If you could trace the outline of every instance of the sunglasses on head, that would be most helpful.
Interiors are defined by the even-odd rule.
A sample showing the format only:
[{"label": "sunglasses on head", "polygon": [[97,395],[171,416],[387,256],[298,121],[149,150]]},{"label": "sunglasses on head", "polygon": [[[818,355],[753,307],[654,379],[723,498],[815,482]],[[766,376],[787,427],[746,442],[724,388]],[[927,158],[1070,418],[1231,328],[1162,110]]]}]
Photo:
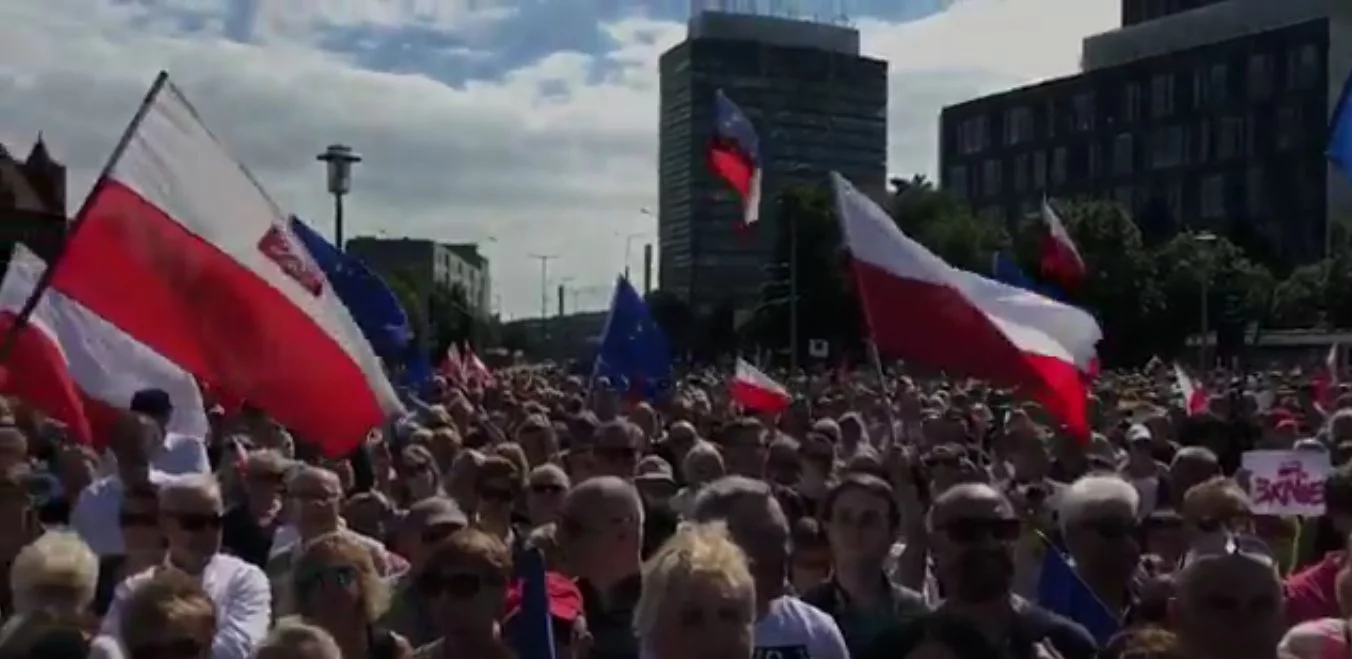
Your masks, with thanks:
[{"label": "sunglasses on head", "polygon": [[183,530],[190,532],[214,531],[220,529],[223,521],[222,515],[213,513],[171,513],[171,516]]},{"label": "sunglasses on head", "polygon": [[432,598],[445,595],[458,599],[469,599],[475,597],[481,592],[489,588],[505,588],[506,580],[499,575],[490,576],[471,572],[445,572],[429,571],[421,576],[418,581],[418,588],[425,597]]},{"label": "sunglasses on head", "polygon": [[119,514],[119,525],[124,528],[147,527],[152,527],[158,525],[158,516],[153,513],[143,513],[124,511]]},{"label": "sunglasses on head", "polygon": [[1254,535],[1217,532],[1205,534],[1193,539],[1183,561],[1184,566],[1197,561],[1210,558],[1237,557],[1247,558],[1268,565],[1277,565],[1274,553],[1266,542]]},{"label": "sunglasses on head", "polygon": [[942,526],[945,533],[954,541],[960,544],[974,544],[987,539],[1005,542],[1016,540],[1021,533],[1021,524],[1019,520],[1011,518],[960,518],[949,521]]},{"label": "sunglasses on head", "polygon": [[299,590],[308,591],[323,585],[331,585],[343,588],[351,587],[358,580],[359,572],[354,566],[332,566],[312,570],[298,576],[296,583]]},{"label": "sunglasses on head", "polygon": [[128,659],[190,659],[200,656],[205,648],[204,644],[194,639],[182,638],[159,643],[143,644],[132,647],[128,654]]}]

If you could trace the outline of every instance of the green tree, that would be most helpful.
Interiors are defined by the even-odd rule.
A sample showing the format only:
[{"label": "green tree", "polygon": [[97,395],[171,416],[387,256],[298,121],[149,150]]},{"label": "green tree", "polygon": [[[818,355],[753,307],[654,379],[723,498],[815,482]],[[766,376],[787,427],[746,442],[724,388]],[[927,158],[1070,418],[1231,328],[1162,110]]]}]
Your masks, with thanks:
[{"label": "green tree", "polygon": [[666,335],[673,351],[677,354],[682,354],[689,349],[695,329],[695,319],[693,311],[677,294],[657,288],[648,294],[645,301],[654,320]]},{"label": "green tree", "polygon": [[1174,329],[1179,348],[1184,337],[1200,330],[1204,303],[1209,330],[1217,333],[1218,357],[1238,356],[1243,349],[1243,337],[1248,325],[1269,318],[1277,282],[1267,268],[1251,261],[1241,248],[1224,237],[1214,236],[1203,239],[1196,234],[1184,233],[1159,246],[1155,253],[1161,287],[1166,299],[1166,312],[1158,319],[1162,326]]},{"label": "green tree", "polygon": [[1325,322],[1328,264],[1325,260],[1296,268],[1284,279],[1277,284],[1274,291],[1271,311],[1266,324],[1279,329],[1300,329],[1314,327]]},{"label": "green tree", "polygon": [[1007,249],[1011,243],[1009,232],[1003,224],[973,214],[966,205],[952,196],[935,188],[924,176],[917,175],[909,179],[894,179],[889,211],[900,229],[952,265],[975,272],[985,273],[989,271],[993,253]]}]

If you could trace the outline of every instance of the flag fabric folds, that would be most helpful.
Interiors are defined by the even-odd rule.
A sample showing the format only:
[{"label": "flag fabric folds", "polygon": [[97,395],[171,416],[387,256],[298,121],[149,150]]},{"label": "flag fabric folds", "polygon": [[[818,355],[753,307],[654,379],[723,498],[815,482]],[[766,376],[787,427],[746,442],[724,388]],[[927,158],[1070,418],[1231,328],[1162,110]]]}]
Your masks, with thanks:
[{"label": "flag fabric folds", "polygon": [[758,413],[780,413],[792,405],[792,397],[783,386],[749,363],[739,357],[736,363],[735,371],[729,385],[729,390],[731,398],[746,410]]},{"label": "flag fabric folds", "polygon": [[162,73],[126,134],[125,147],[115,153],[105,176],[98,180],[70,232],[63,255],[53,266],[52,287],[226,395],[244,399],[332,456],[344,454],[360,444],[370,430],[403,409],[372,348],[331,284],[292,230],[290,222],[238,161],[228,155],[177,88]]},{"label": "flag fabric folds", "polygon": [[517,555],[516,583],[513,591],[515,606],[508,605],[509,609],[516,609],[509,622],[511,642],[519,659],[555,659],[555,642],[550,611],[549,580],[543,555],[539,548],[530,548]]},{"label": "flag fabric folds", "polygon": [[1330,347],[1321,366],[1312,379],[1312,391],[1316,406],[1324,410],[1330,410],[1335,406],[1339,381],[1339,343],[1334,343]]},{"label": "flag fabric folds", "polygon": [[657,400],[664,396],[670,384],[671,370],[670,347],[664,333],[652,317],[645,303],[626,278],[618,277],[593,368],[592,383],[603,377],[615,385],[625,384],[632,395],[648,400]]},{"label": "flag fabric folds", "polygon": [[720,89],[715,94],[715,131],[710,147],[710,162],[712,169],[740,194],[743,204],[743,216],[740,226],[745,227],[755,223],[758,219],[761,196],[761,181],[762,175],[759,139],[750,121],[738,106]]},{"label": "flag fabric folds", "polygon": [[464,360],[460,352],[458,345],[452,342],[448,347],[439,368],[441,375],[453,384],[460,385],[464,383],[465,377],[465,369]]},{"label": "flag fabric folds", "polygon": [[1185,409],[1189,415],[1197,415],[1206,412],[1208,407],[1208,396],[1206,390],[1189,376],[1179,364],[1175,363],[1174,368],[1175,380]]},{"label": "flag fabric folds", "polygon": [[1076,436],[1087,440],[1089,432],[1087,413],[1088,378],[1102,333],[1094,318],[1080,309],[951,266],[902,233],[887,213],[838,174],[832,173],[836,201],[865,318],[876,346],[881,352],[950,373],[986,379],[1004,386],[1018,387],[1023,395],[1040,403]]},{"label": "flag fabric folds", "polygon": [[1352,182],[1352,98],[1352,76],[1349,76],[1343,87],[1341,97],[1332,119],[1326,154],[1329,159],[1348,181]]},{"label": "flag fabric folds", "polygon": [[1083,626],[1102,647],[1120,630],[1120,622],[1078,575],[1070,564],[1068,557],[1044,538],[1045,551],[1037,585],[1037,604],[1043,608],[1067,618]]},{"label": "flag fabric folds", "polygon": [[14,323],[27,301],[37,288],[47,265],[24,246],[16,244],[0,290],[0,333],[17,331],[7,367],[9,375],[0,390],[22,398],[66,425],[77,440],[102,447],[121,411],[128,408],[135,392],[156,387],[168,394],[174,410],[167,431],[205,439],[209,431],[201,393],[193,377],[160,354],[126,334],[79,303],[52,289],[45,290],[24,327],[15,328]]},{"label": "flag fabric folds", "polygon": [[1044,278],[1066,288],[1073,288],[1083,281],[1086,276],[1086,266],[1078,250],[1059,216],[1048,199],[1043,199],[1041,210],[1045,231],[1041,245],[1040,266]]}]

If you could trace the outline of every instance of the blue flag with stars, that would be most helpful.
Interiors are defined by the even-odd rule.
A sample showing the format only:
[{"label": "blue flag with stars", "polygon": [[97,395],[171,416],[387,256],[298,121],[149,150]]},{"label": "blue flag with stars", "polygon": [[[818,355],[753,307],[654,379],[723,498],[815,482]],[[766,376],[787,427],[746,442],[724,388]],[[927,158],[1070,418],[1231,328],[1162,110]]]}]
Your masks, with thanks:
[{"label": "blue flag with stars", "polygon": [[625,387],[631,395],[647,400],[661,399],[669,387],[671,375],[670,347],[666,337],[653,318],[646,304],[626,278],[620,277],[617,281],[594,364],[592,376],[593,385],[600,378],[607,378],[613,386]]}]

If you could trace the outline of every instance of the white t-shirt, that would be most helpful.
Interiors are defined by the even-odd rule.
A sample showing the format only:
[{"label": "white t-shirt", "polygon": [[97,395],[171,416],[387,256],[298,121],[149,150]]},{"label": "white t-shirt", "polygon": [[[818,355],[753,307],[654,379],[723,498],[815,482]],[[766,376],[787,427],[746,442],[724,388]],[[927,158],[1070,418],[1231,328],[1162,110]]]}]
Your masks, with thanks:
[{"label": "white t-shirt", "polygon": [[794,597],[782,596],[771,603],[768,612],[756,624],[754,630],[754,659],[849,659],[849,653],[837,624],[828,614]]}]

